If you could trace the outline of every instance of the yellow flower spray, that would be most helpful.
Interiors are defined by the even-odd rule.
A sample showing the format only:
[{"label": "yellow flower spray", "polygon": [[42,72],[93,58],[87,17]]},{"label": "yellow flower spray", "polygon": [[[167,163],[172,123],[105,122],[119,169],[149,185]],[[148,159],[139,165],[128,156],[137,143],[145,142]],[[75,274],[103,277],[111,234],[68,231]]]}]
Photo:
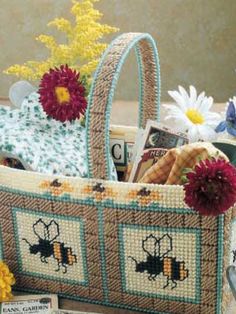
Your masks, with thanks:
[{"label": "yellow flower spray", "polygon": [[15,284],[15,280],[14,276],[10,271],[7,265],[2,261],[0,261],[0,302],[8,301],[12,298],[11,287],[11,286]]},{"label": "yellow flower spray", "polygon": [[21,65],[16,64],[8,68],[4,73],[14,75],[22,79],[25,79],[31,81],[37,81],[51,68],[58,67],[61,65],[66,64],[70,67],[80,72],[82,76],[90,77],[98,65],[100,57],[108,45],[100,41],[104,37],[102,36],[118,31],[118,29],[105,24],[100,24],[99,21],[103,15],[98,10],[94,9],[94,3],[100,0],[84,0],[80,1],[76,0],[72,0],[71,14],[76,18],[74,24],[63,18],[57,18],[50,22],[49,22],[48,26],[53,26],[66,35],[66,44],[58,44],[53,36],[43,35],[36,37],[36,39],[45,45],[49,49],[50,55],[46,60],[41,62],[35,61],[29,61]]}]

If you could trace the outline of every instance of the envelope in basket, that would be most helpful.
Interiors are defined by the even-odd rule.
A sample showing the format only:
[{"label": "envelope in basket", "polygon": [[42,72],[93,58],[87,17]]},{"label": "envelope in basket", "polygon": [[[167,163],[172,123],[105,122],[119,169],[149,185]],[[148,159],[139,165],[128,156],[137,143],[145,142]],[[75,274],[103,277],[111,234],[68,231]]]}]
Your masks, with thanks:
[{"label": "envelope in basket", "polygon": [[228,161],[228,157],[225,154],[210,143],[204,142],[200,142],[198,143],[193,143],[169,150],[167,154],[163,156],[160,160],[149,169],[145,172],[144,176],[140,180],[140,182],[145,183],[168,184],[168,185],[177,184],[181,184],[181,178],[185,168],[192,168],[201,160],[206,159],[210,157],[221,157]]}]

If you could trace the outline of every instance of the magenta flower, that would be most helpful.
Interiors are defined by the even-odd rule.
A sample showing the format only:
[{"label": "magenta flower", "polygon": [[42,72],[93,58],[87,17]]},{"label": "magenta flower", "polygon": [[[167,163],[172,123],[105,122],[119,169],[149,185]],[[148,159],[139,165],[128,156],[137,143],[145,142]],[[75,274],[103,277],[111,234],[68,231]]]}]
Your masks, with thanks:
[{"label": "magenta flower", "polygon": [[51,117],[62,122],[75,120],[85,113],[87,105],[87,101],[85,95],[86,91],[84,85],[79,81],[80,73],[78,73],[74,70],[70,69],[67,65],[62,65],[60,68],[50,69],[49,72],[44,74],[41,81],[39,91],[40,97],[40,101],[42,105],[45,112]]},{"label": "magenta flower", "polygon": [[201,214],[211,216],[216,216],[225,212],[236,203],[236,168],[228,162],[223,159],[210,159],[203,161],[195,166],[194,170],[188,173],[187,176],[188,182],[184,185],[185,195],[185,201],[187,205],[193,208]]}]

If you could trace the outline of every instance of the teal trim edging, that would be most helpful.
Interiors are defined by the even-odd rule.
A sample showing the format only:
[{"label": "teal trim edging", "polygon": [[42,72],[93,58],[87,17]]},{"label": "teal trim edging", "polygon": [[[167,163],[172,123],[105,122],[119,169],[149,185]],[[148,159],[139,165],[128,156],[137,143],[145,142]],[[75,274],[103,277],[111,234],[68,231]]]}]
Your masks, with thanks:
[{"label": "teal trim edging", "polygon": [[[13,207],[12,210],[13,225],[14,229],[14,234],[16,246],[17,256],[19,257],[17,260],[19,272],[25,275],[42,278],[48,280],[58,281],[60,282],[62,281],[69,284],[75,284],[84,286],[88,286],[89,282],[88,281],[88,275],[86,257],[86,249],[85,244],[83,220],[79,217],[65,216],[67,215],[52,214],[38,211],[38,212],[30,210],[23,209],[18,207]],[[23,269],[22,256],[20,247],[19,243],[17,217],[16,218],[17,212],[24,213],[39,217],[43,216],[60,220],[74,221],[80,224],[80,240],[82,254],[84,279],[83,281],[74,280],[63,278],[58,278],[53,276],[45,275],[41,273],[24,271]]]},{"label": "teal trim edging", "polygon": [[103,291],[105,302],[108,302],[109,298],[108,291],[107,279],[106,274],[106,263],[105,246],[104,235],[103,210],[102,208],[98,208],[98,219],[99,235],[100,249],[101,263],[102,281]]},{"label": "teal trim edging", "polygon": [[141,56],[140,50],[137,44],[135,46],[135,52],[138,68],[139,86],[139,108],[138,123],[138,127],[140,128],[142,127],[143,115],[143,97],[144,93],[143,78],[143,68]]},{"label": "teal trim edging", "polygon": [[133,201],[128,204],[117,203],[112,200],[107,199],[106,201],[101,201],[97,202],[94,198],[88,197],[84,200],[78,199],[67,195],[56,196],[46,193],[42,194],[38,193],[26,192],[21,190],[5,187],[0,185],[0,191],[12,193],[28,197],[42,199],[50,201],[55,201],[64,203],[69,202],[74,204],[83,205],[99,206],[102,207],[122,209],[128,210],[145,211],[149,210],[155,212],[167,212],[187,214],[198,214],[194,210],[186,208],[174,208],[161,206],[158,204],[152,203],[147,206],[141,206],[137,201]]},{"label": "teal trim edging", "polygon": [[[70,201],[72,199],[70,194],[66,193],[64,193],[62,194],[54,197],[59,200]],[[43,194],[49,199],[51,199],[53,197],[51,193],[47,191]]]},{"label": "teal trim edging", "polygon": [[224,240],[224,215],[220,215],[218,218],[218,240],[217,251],[218,255],[217,262],[217,307],[216,312],[217,314],[221,314],[222,313],[221,309],[222,305],[222,297],[223,277],[223,260]]},{"label": "teal trim edging", "polygon": [[[158,89],[156,96],[156,111],[158,112],[157,116],[159,116],[160,108],[160,91],[161,87],[160,76],[160,67],[159,58],[155,42],[151,35],[147,34],[142,34],[136,36],[129,44],[125,49],[119,61],[115,70],[114,76],[112,80],[106,105],[105,122],[105,156],[106,172],[107,178],[111,179],[111,172],[109,143],[109,129],[110,117],[112,102],[116,86],[120,75],[121,69],[129,53],[135,46],[140,40],[145,39],[150,43],[153,49],[153,53],[156,65],[156,81]],[[90,92],[89,102],[88,105],[86,119],[86,144],[88,175],[90,179],[92,176],[92,166],[91,161],[89,144],[90,120],[90,112],[92,107],[93,99],[93,94],[96,84],[97,79],[107,55],[114,44],[122,35],[121,35],[112,42],[107,49],[103,55],[94,77]],[[140,65],[141,58],[138,56],[137,60],[139,68],[139,74],[142,73],[142,69]],[[142,116],[143,107],[140,111],[140,106],[143,106],[143,99],[141,100],[139,110]],[[144,89],[140,78],[140,90]],[[143,90],[140,94],[140,96],[143,96]]]},{"label": "teal trim edging", "polygon": [[176,213],[187,214],[197,214],[196,212],[190,209],[186,208],[173,208],[161,206],[159,204],[151,203],[148,205],[144,206],[140,205],[138,201],[133,201],[128,204],[130,205],[126,205],[114,203],[113,207],[114,206],[116,206],[122,209],[127,209],[128,206],[130,210],[131,209],[141,211],[146,211],[148,210],[153,211],[168,212],[168,211]]},{"label": "teal trim edging", "polygon": [[[119,238],[120,252],[122,252],[120,262],[121,260],[121,267],[122,271],[121,275],[122,281],[122,287],[123,291],[134,295],[152,297],[159,297],[157,298],[173,301],[182,301],[187,303],[200,304],[201,300],[201,296],[200,292],[201,288],[201,284],[200,280],[201,276],[200,260],[201,256],[201,230],[196,228],[189,228],[187,229],[183,228],[179,228],[150,226],[137,225],[125,224],[118,224],[118,234]],[[141,230],[160,231],[168,233],[169,232],[178,232],[196,234],[196,269],[195,292],[195,298],[178,297],[172,296],[168,296],[168,291],[166,294],[148,293],[137,291],[132,291],[126,288],[125,268],[124,253],[124,246],[123,231],[124,229]]]},{"label": "teal trim edging", "polygon": [[[100,305],[103,305],[108,306],[114,308],[125,309],[135,311],[137,311],[141,313],[154,314],[171,314],[167,312],[165,312],[150,311],[150,309],[142,309],[137,307],[131,306],[115,303],[106,302],[93,300],[86,298],[78,297],[65,294],[61,293],[59,293],[58,296],[64,298],[73,300],[83,302]],[[43,294],[48,294],[49,292],[45,290],[32,289],[28,288],[28,289],[23,288],[17,289],[18,288],[13,288],[13,291],[17,291],[30,293]]]}]

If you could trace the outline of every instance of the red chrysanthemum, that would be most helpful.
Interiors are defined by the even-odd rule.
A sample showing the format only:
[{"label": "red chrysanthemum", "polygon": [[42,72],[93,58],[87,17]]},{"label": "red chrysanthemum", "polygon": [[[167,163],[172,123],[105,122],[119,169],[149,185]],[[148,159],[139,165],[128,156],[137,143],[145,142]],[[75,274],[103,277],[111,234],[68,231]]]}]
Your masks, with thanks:
[{"label": "red chrysanthemum", "polygon": [[87,101],[85,97],[85,88],[79,80],[80,76],[80,73],[78,73],[74,70],[70,69],[67,65],[62,65],[60,68],[50,69],[49,72],[44,74],[41,80],[39,88],[40,100],[44,110],[47,114],[53,118],[62,122],[75,120],[85,113],[87,105]]},{"label": "red chrysanthemum", "polygon": [[223,213],[236,203],[236,168],[228,162],[222,159],[210,159],[203,161],[196,165],[194,171],[188,173],[187,176],[188,182],[184,185],[185,195],[185,203],[189,206],[200,212],[201,214],[209,216],[216,216]]}]

